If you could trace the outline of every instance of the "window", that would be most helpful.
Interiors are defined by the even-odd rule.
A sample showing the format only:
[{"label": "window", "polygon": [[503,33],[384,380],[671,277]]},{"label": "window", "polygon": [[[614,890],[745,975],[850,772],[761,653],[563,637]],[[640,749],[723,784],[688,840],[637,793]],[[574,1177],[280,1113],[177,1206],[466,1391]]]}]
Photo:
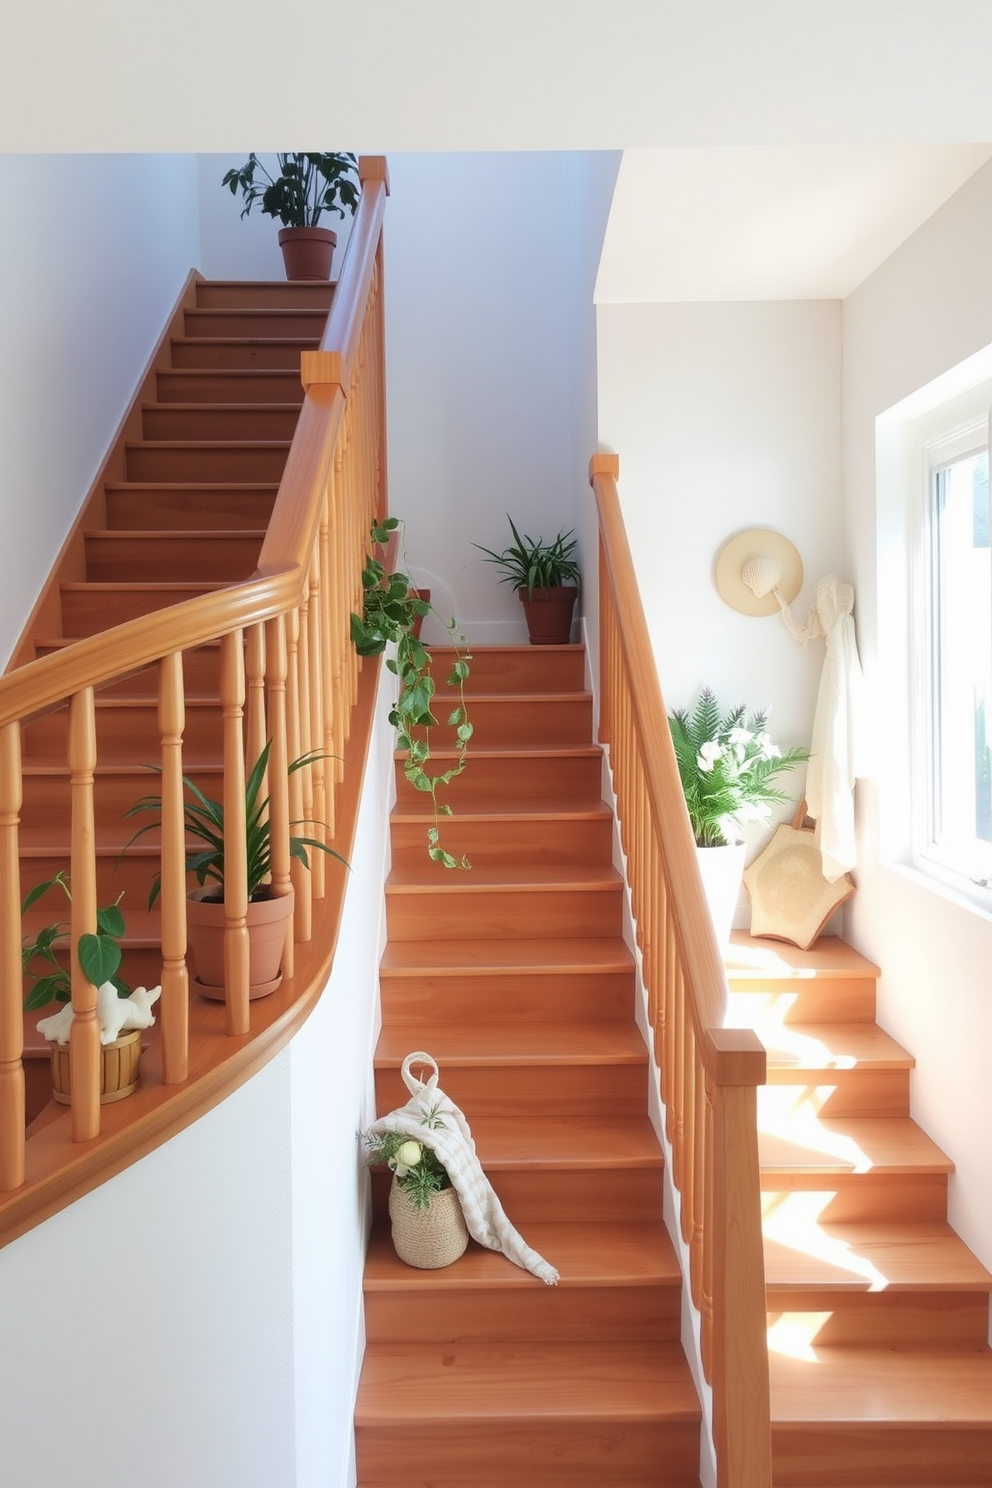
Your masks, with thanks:
[{"label": "window", "polygon": [[992,889],[992,550],[990,544],[988,410],[966,418],[973,396],[936,411],[918,424],[923,489],[920,573],[923,593],[917,596],[920,657],[917,714],[914,729],[914,855],[922,866]]}]

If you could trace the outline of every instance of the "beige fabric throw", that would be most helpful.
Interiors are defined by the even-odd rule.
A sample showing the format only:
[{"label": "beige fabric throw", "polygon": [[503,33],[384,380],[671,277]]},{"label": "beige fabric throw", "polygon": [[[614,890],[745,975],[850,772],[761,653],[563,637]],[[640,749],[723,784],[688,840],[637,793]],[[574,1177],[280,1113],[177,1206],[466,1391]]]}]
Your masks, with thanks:
[{"label": "beige fabric throw", "polygon": [[[433,1149],[456,1190],[470,1235],[483,1246],[503,1253],[509,1260],[551,1285],[558,1284],[559,1272],[527,1245],[508,1219],[479,1162],[468,1123],[460,1109],[438,1088],[439,1067],[430,1055],[420,1050],[406,1056],[400,1071],[412,1098],[406,1104],[374,1122],[369,1130],[376,1134],[390,1132],[403,1134]],[[412,1072],[415,1065],[434,1071],[425,1082],[415,1077]]]}]

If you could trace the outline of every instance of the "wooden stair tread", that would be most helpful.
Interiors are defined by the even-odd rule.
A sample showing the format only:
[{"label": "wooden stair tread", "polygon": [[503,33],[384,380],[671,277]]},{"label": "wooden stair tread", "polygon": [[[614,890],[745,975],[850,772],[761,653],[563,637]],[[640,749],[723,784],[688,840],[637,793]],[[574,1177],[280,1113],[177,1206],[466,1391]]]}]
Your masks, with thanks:
[{"label": "wooden stair tread", "polygon": [[226,529],[186,528],[151,529],[147,528],[127,529],[123,528],[87,529],[83,534],[86,540],[98,543],[110,543],[130,541],[151,542],[213,542],[224,541],[247,542],[264,540],[266,529],[239,528]]},{"label": "wooden stair tread", "polygon": [[752,980],[809,978],[828,976],[833,979],[846,977],[875,978],[880,974],[880,969],[838,936],[822,936],[810,950],[804,951],[787,942],[753,937],[742,931],[733,931],[731,945],[724,959],[726,974],[732,985]]},{"label": "wooden stair tread", "polygon": [[891,1117],[852,1117],[834,1120],[817,1118],[811,1109],[805,1113],[801,1123],[793,1123],[791,1136],[759,1130],[759,1160],[763,1180],[798,1173],[819,1175],[913,1173],[945,1174],[953,1171],[953,1163],[911,1118]]},{"label": "wooden stair tread", "polygon": [[557,1170],[579,1170],[605,1167],[635,1169],[661,1167],[663,1159],[656,1135],[647,1116],[568,1116],[480,1116],[472,1120],[472,1131],[482,1165],[494,1173],[503,1167]]},{"label": "wooden stair tread", "polygon": [[472,973],[517,971],[538,974],[599,974],[633,969],[633,956],[625,942],[618,937],[585,939],[509,939],[393,941],[387,943],[380,964],[380,972],[398,976],[430,974],[460,978]]},{"label": "wooden stair tread", "polygon": [[864,1067],[875,1069],[911,1069],[916,1066],[913,1056],[875,1024],[854,1023],[792,1024],[787,1025],[758,1022],[756,1029],[768,1053],[769,1080],[776,1072],[801,1071],[827,1072]]},{"label": "wooden stair tread", "polygon": [[432,1030],[422,1019],[408,1025],[392,1018],[380,1033],[374,1062],[377,1068],[399,1066],[408,1053],[420,1046],[417,1041],[422,1039],[442,1070],[449,1065],[485,1067],[495,1065],[518,1066],[623,1064],[640,1065],[646,1060],[647,1050],[635,1024],[574,1023],[477,1023],[453,1028],[448,1022]]},{"label": "wooden stair tread", "polygon": [[205,490],[218,493],[240,494],[275,493],[278,489],[278,482],[224,481],[220,482],[206,481],[181,482],[177,481],[153,481],[149,482],[109,481],[104,485],[107,493],[145,494],[166,492],[181,495],[191,492]]},{"label": "wooden stair tread", "polygon": [[[517,764],[524,759],[550,760],[579,758],[580,759],[601,758],[603,753],[597,744],[570,744],[535,746],[525,743],[518,747],[508,745],[475,747],[474,742],[471,748],[471,759],[510,760]],[[457,758],[457,751],[453,748],[442,746],[436,748],[432,746],[431,757],[434,761]],[[401,751],[396,751],[396,758],[399,762],[405,757]]]},{"label": "wooden stair tread", "polygon": [[987,1348],[967,1351],[921,1348],[895,1349],[830,1345],[818,1348],[813,1344],[812,1357],[796,1358],[770,1350],[769,1357],[772,1424],[791,1423],[911,1423],[947,1428],[959,1422],[992,1427],[992,1351]]},{"label": "wooden stair tread", "polygon": [[422,1425],[426,1419],[442,1435],[447,1424],[505,1420],[509,1428],[537,1418],[581,1421],[606,1420],[624,1423],[643,1421],[698,1421],[700,1409],[686,1361],[678,1344],[625,1342],[616,1343],[557,1346],[551,1343],[539,1346],[379,1343],[366,1348],[355,1413],[356,1427]]},{"label": "wooden stair tread", "polygon": [[125,450],[168,451],[179,449],[194,451],[215,450],[258,450],[262,449],[288,451],[292,443],[289,439],[264,438],[260,439],[234,438],[222,439],[210,438],[142,439],[127,440]]},{"label": "wooden stair tread", "polygon": [[[559,1269],[561,1287],[612,1286],[681,1286],[678,1262],[666,1230],[660,1221],[637,1224],[527,1222],[525,1240],[530,1245]],[[368,1291],[405,1293],[411,1286],[435,1294],[486,1286],[502,1291],[539,1288],[545,1284],[501,1255],[473,1243],[456,1265],[411,1276],[409,1267],[397,1257],[386,1224],[374,1226],[367,1261],[365,1285]]]},{"label": "wooden stair tread", "polygon": [[992,1276],[948,1224],[937,1222],[809,1222],[792,1226],[780,1240],[773,1222],[765,1239],[765,1270],[768,1289],[804,1287],[863,1291],[981,1291],[992,1290]]},{"label": "wooden stair tread", "polygon": [[226,582],[196,581],[101,581],[63,581],[60,586],[62,594],[116,594],[134,592],[149,594],[158,592],[168,595],[192,591],[207,594],[229,586]]},{"label": "wooden stair tread", "polygon": [[[612,811],[602,799],[580,798],[570,801],[556,801],[552,806],[536,805],[532,811],[521,805],[513,806],[507,805],[505,798],[495,798],[490,802],[474,800],[471,806],[453,812],[451,822],[472,823],[489,821],[538,823],[574,820],[597,820],[612,819]],[[428,801],[421,809],[417,809],[418,801],[408,799],[394,806],[390,820],[398,825],[433,821],[433,810]]]},{"label": "wooden stair tread", "polygon": [[499,866],[477,866],[467,873],[444,869],[439,873],[426,856],[423,868],[392,868],[386,882],[386,894],[428,893],[433,892],[467,895],[507,892],[525,888],[535,893],[565,889],[599,890],[616,891],[622,883],[621,875],[610,865],[582,864]]}]

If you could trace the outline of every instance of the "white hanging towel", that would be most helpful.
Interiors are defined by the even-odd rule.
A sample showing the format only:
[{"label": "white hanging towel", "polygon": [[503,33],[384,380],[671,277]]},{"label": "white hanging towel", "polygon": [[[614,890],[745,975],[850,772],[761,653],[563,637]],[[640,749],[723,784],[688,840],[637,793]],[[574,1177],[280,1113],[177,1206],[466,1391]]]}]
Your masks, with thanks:
[{"label": "white hanging towel", "polygon": [[[406,1135],[433,1149],[444,1167],[458,1195],[469,1234],[480,1244],[504,1254],[509,1260],[553,1286],[560,1279],[557,1271],[526,1243],[508,1219],[479,1162],[468,1123],[460,1109],[438,1088],[439,1067],[430,1055],[420,1051],[407,1055],[400,1070],[411,1097],[406,1105],[375,1121],[369,1129],[375,1134],[390,1132]],[[412,1066],[423,1066],[434,1071],[425,1083],[412,1074]]]},{"label": "white hanging towel", "polygon": [[805,635],[823,634],[826,641],[826,654],[816,704],[806,785],[808,815],[816,820],[816,840],[820,850],[824,877],[831,883],[856,866],[857,857],[855,831],[854,781],[866,774],[864,682],[857,647],[853,616],[854,588],[831,575],[818,582],[815,610],[806,625]]}]

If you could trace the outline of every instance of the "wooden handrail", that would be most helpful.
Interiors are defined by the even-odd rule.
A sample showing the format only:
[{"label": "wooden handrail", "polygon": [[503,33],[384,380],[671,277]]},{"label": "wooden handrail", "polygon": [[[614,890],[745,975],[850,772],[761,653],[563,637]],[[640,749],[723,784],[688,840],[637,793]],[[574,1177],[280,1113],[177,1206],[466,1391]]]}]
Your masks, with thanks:
[{"label": "wooden handrail", "polygon": [[702,1363],[713,1393],[713,1426],[718,1488],[767,1488],[771,1481],[768,1371],[755,1090],[765,1079],[765,1050],[752,1030],[726,1030],[727,984],[703,893],[664,704],[620,506],[617,456],[599,453],[590,462],[590,477],[598,509],[600,544],[600,734],[609,754],[643,975],[680,1204],[681,1233],[688,1249],[691,1296],[701,1315]]},{"label": "wooden handrail", "polygon": [[[305,375],[306,395],[254,576],[71,643],[0,677],[0,1196],[0,1244],[31,1226],[201,1115],[274,1055],[310,1011],[326,974],[343,898],[344,871],[336,862],[301,885],[283,959],[283,987],[259,1009],[249,1003],[245,882],[232,865],[244,862],[244,780],[267,738],[272,892],[290,894],[289,823],[305,813],[307,836],[319,836],[334,819],[336,850],[347,853],[362,764],[349,737],[353,703],[365,709],[357,745],[367,744],[368,685],[359,686],[358,665],[348,631],[348,613],[359,601],[367,528],[385,509],[382,271],[381,231],[389,179],[384,160],[372,156],[358,162],[363,189],[318,359],[318,373],[333,365],[336,378]],[[93,787],[98,762],[93,724],[94,694],[104,687],[157,664],[160,673],[158,714],[162,772],[162,981],[160,1063],[135,1097],[111,1107],[99,1106],[100,1049],[94,990],[78,966],[78,936],[94,928],[97,901]],[[72,966],[71,1109],[25,1142],[20,973],[21,942],[18,831],[21,803],[20,727],[69,702],[69,762],[72,802]],[[221,706],[224,718],[225,893],[225,1006],[198,1005],[193,1058],[187,995],[182,743],[185,725],[182,653],[218,641],[221,649]],[[290,777],[305,787],[291,807],[286,778],[294,744],[336,755],[335,771],[315,765]]]}]

